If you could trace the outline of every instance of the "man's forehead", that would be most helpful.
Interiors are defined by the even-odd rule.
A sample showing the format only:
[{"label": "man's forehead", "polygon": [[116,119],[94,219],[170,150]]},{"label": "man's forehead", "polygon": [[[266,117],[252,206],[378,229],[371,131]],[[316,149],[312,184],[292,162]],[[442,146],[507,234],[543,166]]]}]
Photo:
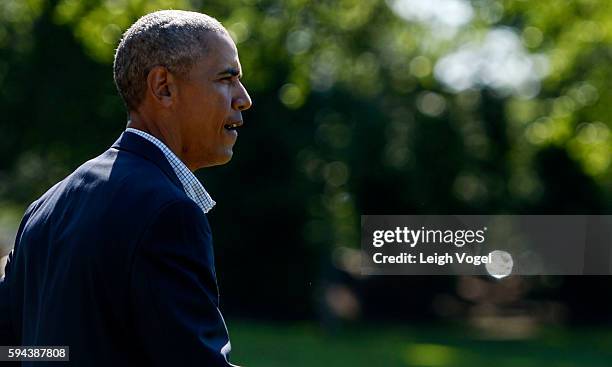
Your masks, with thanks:
[{"label": "man's forehead", "polygon": [[210,39],[210,45],[205,58],[209,60],[209,65],[213,68],[215,73],[226,72],[235,75],[241,74],[241,67],[236,46],[233,41],[228,35],[218,34]]}]

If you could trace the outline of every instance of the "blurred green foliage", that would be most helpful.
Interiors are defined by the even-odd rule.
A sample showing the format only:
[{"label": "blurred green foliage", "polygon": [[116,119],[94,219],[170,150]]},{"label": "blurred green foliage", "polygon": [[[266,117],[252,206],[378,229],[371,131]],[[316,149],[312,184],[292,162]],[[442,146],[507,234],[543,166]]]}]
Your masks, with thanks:
[{"label": "blurred green foliage", "polygon": [[419,0],[222,0],[2,0],[0,10],[0,207],[15,213],[87,159],[105,150],[125,127],[125,112],[112,82],[112,55],[122,32],[143,13],[164,8],[199,10],[219,18],[230,31],[238,46],[246,85],[254,100],[230,164],[198,173],[218,204],[210,216],[215,233],[220,279],[228,307],[236,313],[307,315],[313,312],[312,298],[324,264],[334,248],[359,246],[359,214],[462,213],[605,213],[612,207],[612,110],[609,83],[612,79],[612,13],[609,0],[547,0],[537,1],[451,0],[427,3]]}]

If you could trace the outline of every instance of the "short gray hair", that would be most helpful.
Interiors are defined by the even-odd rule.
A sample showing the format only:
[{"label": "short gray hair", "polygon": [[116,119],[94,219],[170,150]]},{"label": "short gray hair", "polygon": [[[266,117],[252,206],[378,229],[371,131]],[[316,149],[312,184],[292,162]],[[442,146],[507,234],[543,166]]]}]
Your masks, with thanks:
[{"label": "short gray hair", "polygon": [[124,34],[116,50],[113,68],[115,84],[128,110],[135,110],[143,100],[146,88],[146,81],[149,71],[156,66],[164,66],[171,72],[184,76],[200,57],[204,56],[207,49],[206,34],[211,32],[222,33],[228,33],[218,20],[204,14],[190,11],[172,10],[162,10],[145,15],[136,21]]}]

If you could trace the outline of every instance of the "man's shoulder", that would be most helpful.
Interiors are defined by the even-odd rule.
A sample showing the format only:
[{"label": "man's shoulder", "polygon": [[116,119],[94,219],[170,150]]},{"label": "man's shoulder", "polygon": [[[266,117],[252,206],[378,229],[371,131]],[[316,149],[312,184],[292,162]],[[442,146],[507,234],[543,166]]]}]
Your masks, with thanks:
[{"label": "man's shoulder", "polygon": [[77,169],[74,173],[77,180],[81,177],[92,175],[92,179],[101,185],[108,185],[110,189],[115,188],[123,193],[131,195],[152,195],[150,199],[162,198],[163,196],[167,196],[167,200],[173,200],[186,197],[183,189],[179,186],[155,163],[134,153],[111,148],[103,154],[87,162]]},{"label": "man's shoulder", "polygon": [[104,212],[130,212],[134,214],[143,211],[149,213],[176,201],[189,200],[182,187],[177,185],[156,163],[131,152],[110,148],[102,154],[84,163],[64,179],[52,187],[33,204],[33,209],[42,206],[57,211],[58,207],[69,206],[73,207],[86,206],[89,213]]}]

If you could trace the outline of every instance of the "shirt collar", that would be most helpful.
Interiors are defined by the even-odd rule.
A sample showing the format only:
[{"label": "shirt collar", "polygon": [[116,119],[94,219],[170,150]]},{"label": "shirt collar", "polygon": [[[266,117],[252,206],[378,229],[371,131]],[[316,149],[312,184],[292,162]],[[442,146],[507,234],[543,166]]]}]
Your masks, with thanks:
[{"label": "shirt collar", "polygon": [[143,131],[132,128],[127,128],[126,132],[133,133],[149,141],[159,148],[167,159],[176,175],[179,179],[187,196],[191,199],[206,213],[211,210],[216,203],[210,196],[203,186],[195,176],[177,156],[161,141],[155,137]]}]

